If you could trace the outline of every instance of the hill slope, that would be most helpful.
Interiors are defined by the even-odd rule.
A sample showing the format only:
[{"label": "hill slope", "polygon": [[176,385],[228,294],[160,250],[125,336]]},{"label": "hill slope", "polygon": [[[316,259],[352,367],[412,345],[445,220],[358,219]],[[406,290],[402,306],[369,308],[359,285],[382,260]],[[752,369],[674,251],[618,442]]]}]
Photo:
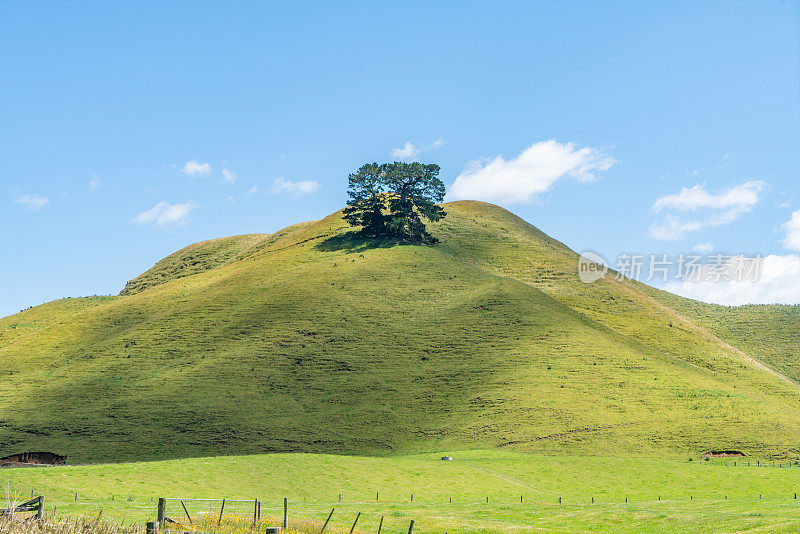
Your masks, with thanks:
[{"label": "hill slope", "polygon": [[[624,454],[681,454],[715,448],[732,448],[763,455],[798,455],[794,437],[800,429],[800,390],[792,380],[770,371],[741,350],[755,349],[736,328],[717,329],[689,301],[631,282],[608,278],[587,286],[577,279],[575,253],[502,208],[476,201],[447,204],[448,217],[431,228],[442,243],[436,247],[373,247],[350,237],[339,213],[268,235],[249,235],[199,243],[175,253],[129,283],[119,297],[59,300],[0,320],[0,455],[29,449],[63,451],[74,462],[281,451],[381,454],[485,446],[549,452]],[[784,351],[796,348],[796,342],[785,341]]]}]

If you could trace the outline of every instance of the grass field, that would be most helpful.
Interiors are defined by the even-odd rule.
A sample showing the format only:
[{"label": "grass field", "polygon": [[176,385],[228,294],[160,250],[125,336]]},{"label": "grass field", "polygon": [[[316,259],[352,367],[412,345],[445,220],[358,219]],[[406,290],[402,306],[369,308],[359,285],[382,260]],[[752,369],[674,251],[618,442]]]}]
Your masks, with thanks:
[{"label": "grass field", "polygon": [[[480,450],[454,452],[453,462],[444,462],[432,454],[384,458],[299,454],[285,454],[205,458],[107,465],[7,469],[0,472],[1,482],[23,495],[44,494],[49,513],[55,505],[59,514],[96,516],[136,523],[155,518],[157,497],[251,499],[258,498],[263,502],[262,515],[280,518],[284,496],[290,500],[290,517],[323,521],[332,508],[336,508],[331,526],[349,527],[358,511],[362,513],[359,523],[364,530],[373,532],[381,515],[385,516],[384,533],[404,532],[413,518],[419,532],[443,533],[556,531],[651,532],[726,532],[749,531],[790,532],[800,529],[800,502],[793,497],[800,488],[800,467],[755,467],[756,459],[744,459],[754,465],[733,465],[734,459],[697,460],[548,456]],[[174,502],[166,515],[182,520],[184,512]],[[237,511],[252,518],[252,505],[246,505]],[[229,503],[228,510],[234,513],[238,510]]]}]

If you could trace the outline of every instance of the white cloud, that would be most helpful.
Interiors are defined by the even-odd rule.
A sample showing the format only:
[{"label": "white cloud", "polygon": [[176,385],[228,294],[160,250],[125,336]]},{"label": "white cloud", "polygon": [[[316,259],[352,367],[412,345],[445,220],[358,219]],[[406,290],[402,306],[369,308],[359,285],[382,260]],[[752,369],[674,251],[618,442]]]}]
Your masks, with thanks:
[{"label": "white cloud", "polygon": [[702,230],[726,225],[731,223],[738,218],[741,213],[733,210],[728,211],[702,220],[685,220],[678,216],[669,213],[662,221],[651,225],[649,235],[657,239],[669,241],[677,241],[683,239],[689,234],[698,232]]},{"label": "white cloud", "polygon": [[134,222],[138,224],[144,224],[153,223],[164,228],[171,225],[182,225],[189,222],[191,212],[198,205],[191,201],[180,204],[171,204],[167,202],[160,202],[152,208],[141,213],[135,217]]},{"label": "white cloud", "polygon": [[402,148],[393,148],[390,154],[393,159],[397,161],[417,161],[419,157],[422,153],[440,148],[444,145],[444,140],[440,138],[433,141],[429,146],[416,145],[410,142],[406,142]]},{"label": "white cloud", "polygon": [[711,242],[707,242],[705,243],[701,243],[697,244],[694,248],[694,252],[695,251],[706,254],[711,252],[714,250],[714,246]]},{"label": "white cloud", "polygon": [[800,251],[800,209],[792,213],[790,220],[783,224],[781,227],[786,233],[786,237],[783,241],[785,248],[796,251]]},{"label": "white cloud", "polygon": [[415,145],[410,142],[406,142],[403,148],[396,148],[392,149],[391,153],[391,157],[396,160],[413,160],[417,158],[422,151],[422,149]]},{"label": "white cloud", "polygon": [[95,190],[102,184],[102,180],[100,178],[94,177],[96,178],[91,179],[89,183],[89,189],[91,190]]},{"label": "white cloud", "polygon": [[50,203],[49,198],[40,195],[32,194],[26,194],[18,193],[12,201],[16,204],[24,205],[32,211],[36,211]]},{"label": "white cloud", "polygon": [[705,188],[705,184],[697,184],[692,187],[683,187],[679,193],[664,196],[657,199],[652,209],[656,212],[666,209],[672,209],[680,211],[692,211],[703,208],[716,209],[750,209],[759,202],[759,194],[767,185],[761,181],[751,181],[716,193],[709,193]]},{"label": "white cloud", "polygon": [[248,196],[254,194],[258,192],[258,186],[252,186],[245,194],[245,196]]},{"label": "white cloud", "polygon": [[223,183],[230,185],[234,184],[238,178],[236,174],[232,171],[224,167],[222,170],[223,179]]},{"label": "white cloud", "polygon": [[[658,197],[652,207],[652,212],[670,211],[663,220],[652,225],[649,232],[652,237],[664,240],[679,240],[691,233],[732,223],[742,215],[750,212],[760,202],[760,194],[766,187],[766,183],[761,181],[751,181],[730,188],[712,193],[707,191],[704,184],[697,184],[691,187],[684,187],[677,193]],[[705,217],[685,219],[673,212],[696,212],[698,211],[710,212]]]},{"label": "white cloud", "polygon": [[211,165],[206,162],[199,162],[195,160],[187,162],[181,170],[185,174],[189,176],[196,177],[201,177],[207,175],[211,172]]},{"label": "white cloud", "polygon": [[273,183],[270,193],[273,194],[288,193],[295,197],[312,194],[318,190],[321,186],[319,182],[310,180],[300,181],[290,181],[282,177],[276,179]]},{"label": "white cloud", "polygon": [[594,180],[598,172],[606,171],[618,161],[612,157],[603,155],[599,150],[589,147],[577,148],[571,143],[560,143],[554,140],[549,140],[533,144],[515,158],[506,160],[501,154],[492,159],[483,159],[470,162],[464,172],[459,175],[451,187],[448,196],[454,199],[473,199],[507,203],[527,203],[538,194],[547,191],[557,181],[567,178],[574,178],[583,182]]},{"label": "white cloud", "polygon": [[[796,255],[770,255],[758,260],[753,259],[743,260],[741,256],[732,258],[726,262],[727,272],[731,275],[729,280],[712,281],[704,274],[696,278],[700,281],[685,281],[667,283],[663,289],[683,296],[706,302],[728,305],[759,304],[800,304],[800,257]],[[759,276],[753,280],[735,275],[737,267],[746,269],[755,268],[753,272]],[[757,267],[754,262],[760,263]]]}]

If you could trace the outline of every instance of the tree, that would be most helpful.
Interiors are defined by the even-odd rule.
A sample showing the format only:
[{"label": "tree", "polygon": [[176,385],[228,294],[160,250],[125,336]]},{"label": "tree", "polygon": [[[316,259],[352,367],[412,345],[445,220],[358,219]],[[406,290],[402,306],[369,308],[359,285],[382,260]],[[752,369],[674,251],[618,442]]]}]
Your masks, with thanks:
[{"label": "tree", "polygon": [[348,194],[350,198],[347,202],[347,206],[343,211],[345,219],[353,226],[361,226],[363,235],[370,237],[380,237],[385,235],[388,217],[383,214],[384,203],[383,182],[386,171],[387,165],[383,164],[372,163],[363,165],[357,172],[349,175],[348,180]]},{"label": "tree", "polygon": [[444,199],[445,187],[438,175],[440,169],[438,165],[428,164],[395,162],[395,163],[379,165],[375,163],[363,165],[357,172],[349,175],[348,204],[344,211],[344,217],[352,226],[362,226],[361,233],[366,236],[378,238],[382,237],[415,243],[435,243],[436,239],[426,230],[422,218],[432,221],[438,221],[447,214],[437,203]]},{"label": "tree", "polygon": [[431,221],[438,221],[446,215],[442,207],[436,204],[444,199],[445,186],[438,177],[440,167],[434,164],[408,163],[395,162],[389,165],[383,181],[389,193],[389,229],[396,237],[414,242],[424,242],[435,243],[436,239],[428,233],[421,219],[423,217]]}]

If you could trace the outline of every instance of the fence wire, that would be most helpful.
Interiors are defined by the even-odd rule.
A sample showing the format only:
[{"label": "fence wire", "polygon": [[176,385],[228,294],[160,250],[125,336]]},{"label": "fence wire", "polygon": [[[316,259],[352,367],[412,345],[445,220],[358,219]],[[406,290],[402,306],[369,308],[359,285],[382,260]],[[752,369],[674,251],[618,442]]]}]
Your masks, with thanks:
[{"label": "fence wire", "polygon": [[222,520],[242,520],[247,518],[258,519],[258,503],[257,499],[250,500],[232,499],[173,498],[166,498],[165,516],[174,522],[191,524],[209,522],[212,518],[218,522]]}]

